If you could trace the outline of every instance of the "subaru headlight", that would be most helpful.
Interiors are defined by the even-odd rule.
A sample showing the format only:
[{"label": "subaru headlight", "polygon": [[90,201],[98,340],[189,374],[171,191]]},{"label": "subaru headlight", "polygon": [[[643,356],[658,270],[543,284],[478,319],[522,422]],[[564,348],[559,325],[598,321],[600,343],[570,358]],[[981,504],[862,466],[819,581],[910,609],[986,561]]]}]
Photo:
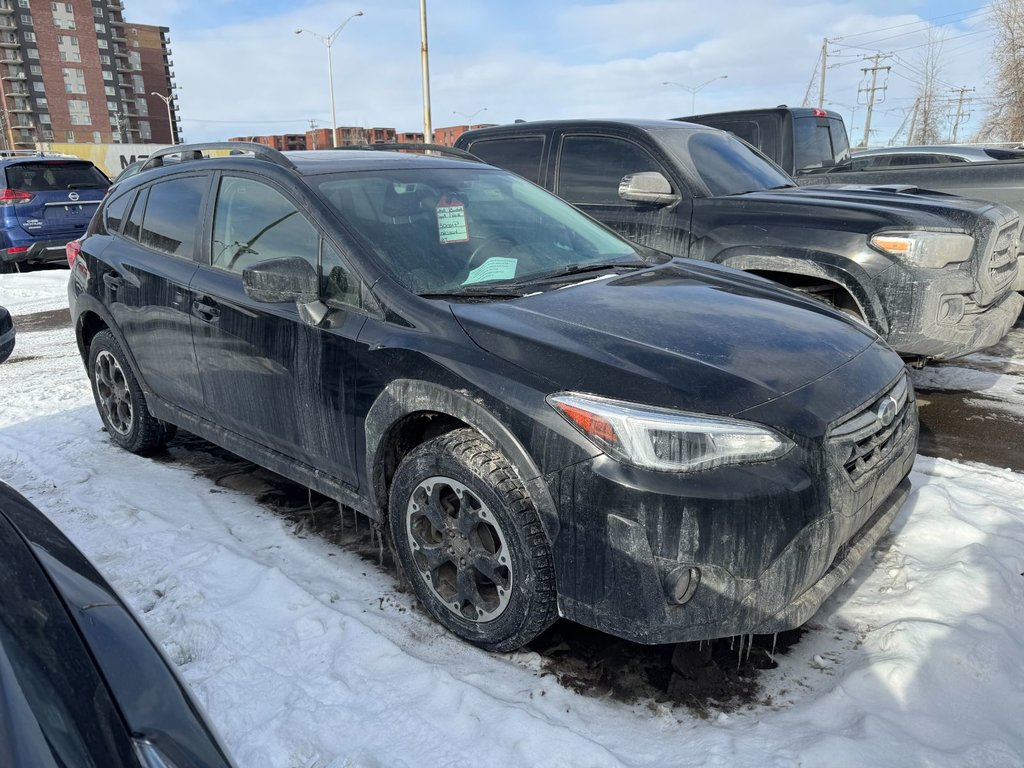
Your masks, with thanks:
[{"label": "subaru headlight", "polygon": [[768,461],[781,457],[793,448],[793,443],[783,435],[758,424],[729,418],[703,415],[618,401],[576,393],[561,393],[547,397],[547,402],[588,439],[614,458],[636,466],[660,471],[689,472],[727,465]]},{"label": "subaru headlight", "polygon": [[875,234],[870,240],[871,245],[887,254],[905,259],[917,266],[928,268],[942,268],[950,264],[966,261],[971,257],[975,242],[972,236],[962,233],[918,231],[920,232],[888,233]]}]

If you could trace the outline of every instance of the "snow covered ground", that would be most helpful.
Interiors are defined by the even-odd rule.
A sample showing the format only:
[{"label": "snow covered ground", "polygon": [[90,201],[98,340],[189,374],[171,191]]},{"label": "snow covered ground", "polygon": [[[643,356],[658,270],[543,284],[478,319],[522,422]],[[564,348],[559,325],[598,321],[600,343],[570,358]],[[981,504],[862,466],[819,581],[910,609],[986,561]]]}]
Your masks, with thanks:
[{"label": "snow covered ground", "polygon": [[[136,457],[112,446],[102,431],[70,328],[20,333],[14,355],[0,369],[0,476],[35,502],[86,552],[140,615],[180,668],[242,767],[309,768],[432,766],[984,766],[1018,768],[1024,761],[1024,476],[1001,469],[919,457],[913,475],[914,493],[881,546],[811,621],[811,629],[761,679],[759,703],[702,718],[681,707],[645,702],[632,705],[578,694],[561,687],[533,652],[491,656],[449,636],[372,563],[317,537],[297,536],[292,525],[245,494],[220,487],[177,462]],[[17,316],[66,306],[65,271],[0,276],[0,301]],[[1017,375],[996,373],[987,382],[992,393],[1016,391]]]}]

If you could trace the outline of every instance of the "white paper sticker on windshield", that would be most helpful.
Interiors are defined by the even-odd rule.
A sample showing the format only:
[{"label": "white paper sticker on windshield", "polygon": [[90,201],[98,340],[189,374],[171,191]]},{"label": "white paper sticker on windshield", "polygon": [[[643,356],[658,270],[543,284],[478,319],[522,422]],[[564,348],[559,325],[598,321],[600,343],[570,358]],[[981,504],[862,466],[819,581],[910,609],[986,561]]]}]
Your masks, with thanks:
[{"label": "white paper sticker on windshield", "polygon": [[443,195],[439,201],[436,209],[439,237],[439,242],[443,244],[460,243],[468,242],[469,238],[464,205],[456,196]]},{"label": "white paper sticker on windshield", "polygon": [[515,277],[518,260],[514,258],[504,257],[492,257],[475,269],[470,272],[463,285],[496,280],[506,280]]}]

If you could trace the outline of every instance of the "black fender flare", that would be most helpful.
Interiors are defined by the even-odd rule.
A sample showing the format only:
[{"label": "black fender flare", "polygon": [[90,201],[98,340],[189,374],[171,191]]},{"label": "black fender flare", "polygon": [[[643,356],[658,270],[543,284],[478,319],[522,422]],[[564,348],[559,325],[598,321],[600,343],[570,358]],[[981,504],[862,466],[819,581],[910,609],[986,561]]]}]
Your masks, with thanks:
[{"label": "black fender flare", "polygon": [[520,440],[487,407],[483,400],[464,389],[455,389],[431,381],[415,379],[396,379],[387,385],[367,412],[365,423],[365,469],[367,485],[377,518],[383,521],[388,502],[388,494],[385,461],[388,437],[393,427],[405,417],[418,413],[438,413],[459,421],[476,430],[499,449],[512,464],[536,505],[549,542],[553,543],[558,531],[558,518],[555,503],[539,468]]},{"label": "black fender flare", "polygon": [[147,397],[151,397],[152,393],[140,371],[139,367],[129,346],[125,341],[120,329],[104,304],[88,293],[84,292],[75,297],[77,315],[74,319],[76,342],[84,366],[88,367],[88,356],[84,336],[84,318],[89,314],[97,316],[106,329],[111,332],[120,347],[128,362],[137,381]]},{"label": "black fender flare", "polygon": [[880,296],[867,272],[854,260],[832,253],[809,251],[766,251],[752,252],[748,249],[730,249],[719,254],[715,259],[716,263],[745,271],[768,271],[827,279],[845,289],[857,303],[866,321],[883,337],[889,333],[889,321]]}]

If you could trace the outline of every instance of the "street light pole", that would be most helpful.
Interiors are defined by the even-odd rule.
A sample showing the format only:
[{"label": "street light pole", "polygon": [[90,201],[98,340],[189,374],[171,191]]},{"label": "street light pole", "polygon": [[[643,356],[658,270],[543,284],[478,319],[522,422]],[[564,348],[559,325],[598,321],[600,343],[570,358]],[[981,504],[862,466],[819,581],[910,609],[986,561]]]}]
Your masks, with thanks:
[{"label": "street light pole", "polygon": [[695,101],[697,92],[714,82],[723,79],[727,79],[729,75],[722,75],[713,78],[697,86],[689,86],[676,82],[670,81],[666,81],[661,84],[666,85],[674,85],[683,88],[691,93],[691,114],[695,114]]},{"label": "street light pole", "polygon": [[467,120],[467,124],[471,124],[474,117],[483,111],[487,111],[487,107],[483,107],[470,114],[465,113],[460,111],[453,111],[453,115],[454,114],[462,116]]},{"label": "street light pole", "polygon": [[353,18],[364,15],[361,9],[348,17],[329,35],[325,36],[306,29],[299,29],[295,31],[296,36],[304,32],[312,35],[327,47],[330,97],[332,120],[332,132],[331,143],[332,147],[337,146],[337,124],[335,104],[335,96],[333,84],[332,46],[343,29]]},{"label": "street light pole", "polygon": [[178,142],[176,134],[175,125],[172,115],[171,103],[174,98],[173,94],[166,96],[157,92],[151,92],[151,95],[158,97],[164,102],[166,107],[172,144],[177,144]]},{"label": "street light pole", "polygon": [[421,51],[421,59],[423,94],[424,134],[424,142],[428,144],[432,143],[433,137],[431,118],[430,93],[429,84],[428,43],[426,5],[426,0],[420,0]]}]

